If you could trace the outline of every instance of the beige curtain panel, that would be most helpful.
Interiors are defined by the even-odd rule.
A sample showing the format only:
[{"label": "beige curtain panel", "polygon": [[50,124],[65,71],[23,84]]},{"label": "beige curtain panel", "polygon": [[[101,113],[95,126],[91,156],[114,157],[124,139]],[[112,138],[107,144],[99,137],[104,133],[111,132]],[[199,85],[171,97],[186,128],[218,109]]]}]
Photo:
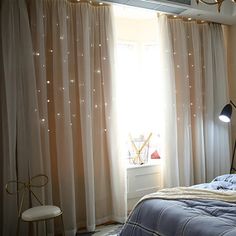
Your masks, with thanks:
[{"label": "beige curtain panel", "polygon": [[224,42],[222,26],[218,24],[199,24],[195,21],[185,21],[182,19],[169,18],[163,15],[158,17],[158,24],[159,34],[163,36],[160,39],[160,46],[162,62],[161,68],[162,90],[163,110],[162,115],[163,121],[163,155],[166,159],[163,163],[163,174],[164,186],[168,187],[179,186],[188,186],[199,183],[210,181],[216,176],[229,172],[230,166],[229,130],[227,125],[223,124],[218,117],[224,104],[228,102],[228,95],[226,66]]},{"label": "beige curtain panel", "polygon": [[[95,5],[84,2],[80,3],[61,0],[54,1],[42,0],[29,1],[27,7],[24,0],[4,1],[2,5],[2,20],[1,29],[3,49],[4,75],[5,104],[3,108],[2,119],[5,123],[4,131],[6,140],[3,147],[4,181],[11,179],[24,180],[36,174],[43,173],[49,176],[50,184],[41,195],[47,204],[53,203],[62,207],[65,226],[67,235],[74,235],[78,227],[86,227],[90,231],[95,230],[95,225],[113,220],[124,222],[126,214],[125,189],[125,178],[122,160],[119,155],[115,115],[116,107],[113,79],[114,54],[113,49],[113,20],[110,6],[104,5]],[[4,194],[4,235],[13,235],[16,216],[16,202]],[[26,235],[28,230],[26,226],[22,228],[22,234]],[[55,232],[60,228],[56,224]]]}]

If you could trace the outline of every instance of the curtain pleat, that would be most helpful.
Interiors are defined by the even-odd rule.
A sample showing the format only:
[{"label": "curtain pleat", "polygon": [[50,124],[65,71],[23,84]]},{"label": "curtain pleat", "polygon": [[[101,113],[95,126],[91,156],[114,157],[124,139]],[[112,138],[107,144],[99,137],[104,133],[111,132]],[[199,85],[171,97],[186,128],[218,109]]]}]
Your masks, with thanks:
[{"label": "curtain pleat", "polygon": [[189,88],[191,89],[190,96],[191,101],[194,101],[194,105],[191,106],[191,111],[193,115],[191,118],[192,143],[193,159],[193,163],[194,169],[193,173],[194,183],[201,183],[206,181],[205,153],[205,149],[204,140],[202,137],[204,137],[204,125],[202,103],[203,105],[203,95],[203,87],[202,67],[201,38],[200,29],[197,24],[193,23],[187,24],[187,30],[189,37],[193,40],[189,40],[188,45],[189,50],[188,54],[189,62],[189,70],[192,71],[193,76],[194,76],[190,83]]},{"label": "curtain pleat", "polygon": [[[192,167],[192,141],[191,137],[190,104],[190,92],[189,88],[190,84],[188,76],[189,74],[188,49],[186,33],[186,29],[183,23],[178,21],[169,22],[172,35],[172,40],[174,60],[175,82],[176,92],[175,90],[176,98],[177,124],[177,139],[179,170],[179,178],[181,185],[188,186],[193,183],[193,179],[192,174],[193,174]],[[187,169],[189,171],[184,171]]]},{"label": "curtain pleat", "polygon": [[162,127],[161,131],[162,143],[162,149],[164,160],[162,164],[163,186],[167,187],[180,186],[179,169],[178,155],[177,136],[177,121],[176,100],[176,91],[174,61],[172,56],[173,50],[171,35],[171,29],[166,16],[159,16],[158,19],[158,34],[163,36],[159,40],[160,46],[160,57],[159,61],[161,62],[160,69],[160,76],[156,79],[163,80],[158,83],[161,85],[160,90],[160,97],[163,102],[161,103],[160,112]]},{"label": "curtain pleat", "polygon": [[205,97],[206,105],[205,120],[204,124],[205,128],[205,133],[207,137],[206,142],[206,166],[207,180],[209,180],[216,176],[219,173],[228,173],[230,168],[229,163],[230,161],[228,124],[221,122],[218,117],[224,105],[228,103],[228,88],[227,83],[226,60],[223,34],[221,26],[216,24],[212,24],[204,27],[204,31],[207,35],[202,39],[204,40],[203,49],[204,51],[211,50],[212,53],[210,55],[205,53],[204,55]]}]

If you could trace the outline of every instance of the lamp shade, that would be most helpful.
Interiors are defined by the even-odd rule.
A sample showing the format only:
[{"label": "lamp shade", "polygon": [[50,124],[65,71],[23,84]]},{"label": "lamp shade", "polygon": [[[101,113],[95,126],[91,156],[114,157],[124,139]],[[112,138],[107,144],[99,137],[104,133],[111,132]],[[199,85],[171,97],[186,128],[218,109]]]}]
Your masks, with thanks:
[{"label": "lamp shade", "polygon": [[232,113],[232,105],[230,104],[226,104],[228,105],[225,105],[219,116],[219,119],[224,122],[230,122]]}]

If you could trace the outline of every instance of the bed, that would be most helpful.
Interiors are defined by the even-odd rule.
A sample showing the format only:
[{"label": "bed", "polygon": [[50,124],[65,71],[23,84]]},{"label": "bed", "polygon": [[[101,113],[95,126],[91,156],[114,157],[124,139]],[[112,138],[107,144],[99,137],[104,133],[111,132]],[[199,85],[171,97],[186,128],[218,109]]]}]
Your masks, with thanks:
[{"label": "bed", "polygon": [[141,199],[132,211],[129,216],[119,235],[122,236],[148,236],[152,235],[161,236],[236,236],[236,174],[229,174],[216,177],[212,182],[188,187],[165,189],[152,194],[150,194]]}]

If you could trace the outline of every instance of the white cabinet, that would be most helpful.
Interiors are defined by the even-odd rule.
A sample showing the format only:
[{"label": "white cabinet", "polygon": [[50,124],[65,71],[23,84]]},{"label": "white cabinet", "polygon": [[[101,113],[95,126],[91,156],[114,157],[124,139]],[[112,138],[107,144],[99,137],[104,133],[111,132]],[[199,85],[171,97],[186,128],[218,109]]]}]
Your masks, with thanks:
[{"label": "white cabinet", "polygon": [[131,166],[127,168],[127,195],[128,207],[128,211],[130,211],[140,198],[147,194],[155,192],[160,189],[162,184],[161,175],[161,160],[159,160],[154,164],[147,164],[140,166]]}]

